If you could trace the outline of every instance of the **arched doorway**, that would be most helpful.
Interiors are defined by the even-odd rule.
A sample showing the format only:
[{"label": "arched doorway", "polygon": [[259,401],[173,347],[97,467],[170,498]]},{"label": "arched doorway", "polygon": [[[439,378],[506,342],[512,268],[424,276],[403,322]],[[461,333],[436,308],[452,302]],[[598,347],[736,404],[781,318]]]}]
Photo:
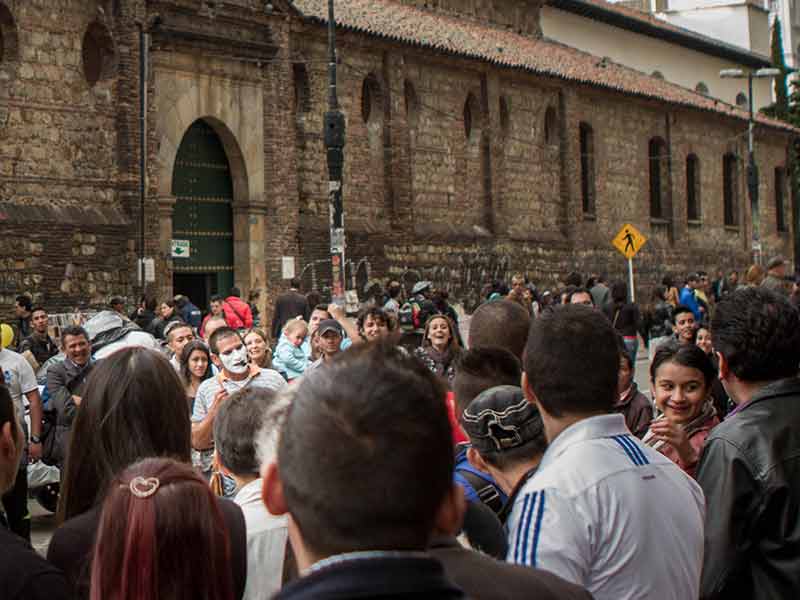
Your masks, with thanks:
[{"label": "arched doorway", "polygon": [[175,294],[187,295],[198,307],[204,308],[213,294],[227,294],[234,282],[234,244],[232,203],[234,195],[229,162],[220,138],[211,126],[202,119],[194,122],[184,135],[178,150],[172,180],[172,194],[176,197],[172,225],[173,290]]}]

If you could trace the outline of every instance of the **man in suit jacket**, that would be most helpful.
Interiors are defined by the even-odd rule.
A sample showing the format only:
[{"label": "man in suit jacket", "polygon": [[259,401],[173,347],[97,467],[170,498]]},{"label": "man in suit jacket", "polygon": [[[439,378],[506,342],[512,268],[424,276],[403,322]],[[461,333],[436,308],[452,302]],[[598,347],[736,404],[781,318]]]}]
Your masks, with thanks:
[{"label": "man in suit jacket", "polygon": [[299,279],[293,278],[290,282],[290,290],[282,294],[277,298],[275,308],[272,324],[271,331],[272,338],[276,340],[280,337],[282,329],[286,322],[293,318],[300,316],[307,320],[309,313],[309,307],[305,296],[298,291],[301,284]]}]

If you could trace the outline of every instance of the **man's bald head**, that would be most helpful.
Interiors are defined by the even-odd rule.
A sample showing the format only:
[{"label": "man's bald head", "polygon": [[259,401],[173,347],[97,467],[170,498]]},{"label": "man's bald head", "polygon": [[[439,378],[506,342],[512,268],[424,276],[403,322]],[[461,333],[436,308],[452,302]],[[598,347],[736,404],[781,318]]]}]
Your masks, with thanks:
[{"label": "man's bald head", "polygon": [[521,361],[527,340],[531,322],[530,316],[523,306],[518,303],[506,300],[483,303],[473,314],[470,321],[468,340],[468,348],[498,347],[508,350]]}]

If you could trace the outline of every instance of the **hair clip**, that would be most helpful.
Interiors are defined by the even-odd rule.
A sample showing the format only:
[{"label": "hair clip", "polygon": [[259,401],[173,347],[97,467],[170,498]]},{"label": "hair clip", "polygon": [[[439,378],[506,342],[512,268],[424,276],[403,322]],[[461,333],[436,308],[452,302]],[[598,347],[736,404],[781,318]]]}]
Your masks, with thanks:
[{"label": "hair clip", "polygon": [[132,479],[128,487],[133,495],[142,499],[150,497],[154,495],[160,487],[160,483],[159,479],[154,477],[146,478],[138,476]]}]

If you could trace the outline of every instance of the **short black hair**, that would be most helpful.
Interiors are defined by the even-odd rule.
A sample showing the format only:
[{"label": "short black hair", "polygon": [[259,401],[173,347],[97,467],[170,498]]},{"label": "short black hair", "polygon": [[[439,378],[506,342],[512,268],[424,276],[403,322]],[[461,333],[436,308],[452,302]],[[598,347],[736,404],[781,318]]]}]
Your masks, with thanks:
[{"label": "short black hair", "polygon": [[357,320],[358,331],[363,332],[364,323],[368,317],[372,317],[375,321],[383,322],[391,332],[395,326],[395,321],[389,317],[389,315],[382,308],[375,306],[374,306],[363,309],[359,314]]},{"label": "short black hair", "polygon": [[662,364],[670,362],[683,366],[696,369],[702,373],[707,387],[711,388],[717,375],[717,371],[708,355],[695,344],[681,344],[675,341],[670,341],[659,346],[650,365],[650,374],[651,382],[655,382],[657,370]]},{"label": "short black hair", "polygon": [[544,313],[534,321],[526,347],[524,367],[529,385],[535,394],[540,405],[546,412],[556,417],[566,414],[595,414],[612,412],[616,394],[619,366],[619,352],[616,333],[609,320],[597,310],[586,306],[568,304]]},{"label": "short black hair", "polygon": [[589,290],[585,287],[577,287],[572,289],[569,294],[567,300],[568,303],[571,303],[573,296],[577,294],[587,294],[591,300],[594,307],[594,299]]},{"label": "short black hair", "polygon": [[288,508],[310,550],[317,554],[328,556],[345,552],[367,550],[422,550],[427,546],[439,508],[452,487],[454,460],[443,386],[423,364],[387,343],[374,343],[351,348],[325,369],[318,369],[303,377],[295,391],[278,443],[278,469]]},{"label": "short black hair", "polygon": [[767,289],[759,287],[751,287],[733,292],[718,303],[711,322],[712,343],[715,350],[724,356],[732,373],[739,379],[748,382],[766,382],[797,375],[800,362],[800,315],[788,300]]},{"label": "short black hair", "polygon": [[44,307],[40,305],[37,305],[32,307],[30,311],[32,314],[38,312],[43,312],[47,313],[47,311]]},{"label": "short black hair", "polygon": [[693,281],[698,281],[699,279],[698,274],[696,273],[690,273],[687,277],[686,279],[687,283]]},{"label": "short black hair", "polygon": [[301,286],[301,280],[298,278],[292,278],[290,281],[290,287],[299,289]]},{"label": "short black hair", "polygon": [[83,327],[75,325],[71,325],[64,328],[61,333],[61,343],[63,349],[66,341],[67,336],[84,336],[87,341],[91,341],[87,332]]},{"label": "short black hair", "polygon": [[280,418],[274,409],[278,403],[276,391],[261,388],[249,387],[235,393],[221,403],[214,421],[213,432],[216,450],[219,460],[223,466],[237,476],[259,476],[260,462],[257,449],[258,439],[269,417],[275,430],[279,427]]},{"label": "short black hair", "polygon": [[241,297],[241,292],[239,288],[235,286],[234,286],[230,288],[229,292],[229,296],[237,297]]},{"label": "short black hair", "polygon": [[401,288],[398,286],[392,286],[390,285],[387,289],[387,293],[389,297],[393,299],[398,297],[399,296],[401,292]]},{"label": "short black hair", "polygon": [[15,300],[18,305],[23,308],[27,311],[31,311],[32,302],[30,297],[26,295],[18,295]]},{"label": "short black hair", "polygon": [[470,402],[482,392],[490,388],[502,385],[520,386],[521,366],[519,359],[508,350],[503,348],[490,346],[470,349],[462,353],[456,364],[455,375],[452,383],[455,400],[457,417],[459,418]]},{"label": "short black hair", "polygon": [[488,347],[500,347],[506,349],[521,360],[531,323],[531,317],[527,310],[517,302],[506,300],[499,300],[483,303],[471,316],[468,337],[468,344],[469,348]]},{"label": "short black hair", "polygon": [[583,275],[579,272],[575,271],[571,271],[566,277],[564,283],[568,286],[581,287],[583,284]]},{"label": "short black hair", "polygon": [[686,305],[679,304],[673,309],[671,318],[673,326],[676,324],[678,315],[684,313],[690,313],[694,316],[694,312]]},{"label": "short black hair", "polygon": [[212,354],[217,355],[219,354],[218,343],[223,339],[229,337],[238,337],[243,343],[242,337],[236,329],[227,326],[219,328],[213,332],[208,341],[210,350]]},{"label": "short black hair", "polygon": [[223,302],[224,298],[220,295],[219,294],[215,294],[210,297],[210,303],[217,302]]},{"label": "short black hair", "polygon": [[548,443],[543,428],[541,435],[534,438],[521,445],[501,452],[495,451],[479,451],[480,456],[488,463],[499,470],[504,471],[513,467],[540,457],[545,453]]}]

